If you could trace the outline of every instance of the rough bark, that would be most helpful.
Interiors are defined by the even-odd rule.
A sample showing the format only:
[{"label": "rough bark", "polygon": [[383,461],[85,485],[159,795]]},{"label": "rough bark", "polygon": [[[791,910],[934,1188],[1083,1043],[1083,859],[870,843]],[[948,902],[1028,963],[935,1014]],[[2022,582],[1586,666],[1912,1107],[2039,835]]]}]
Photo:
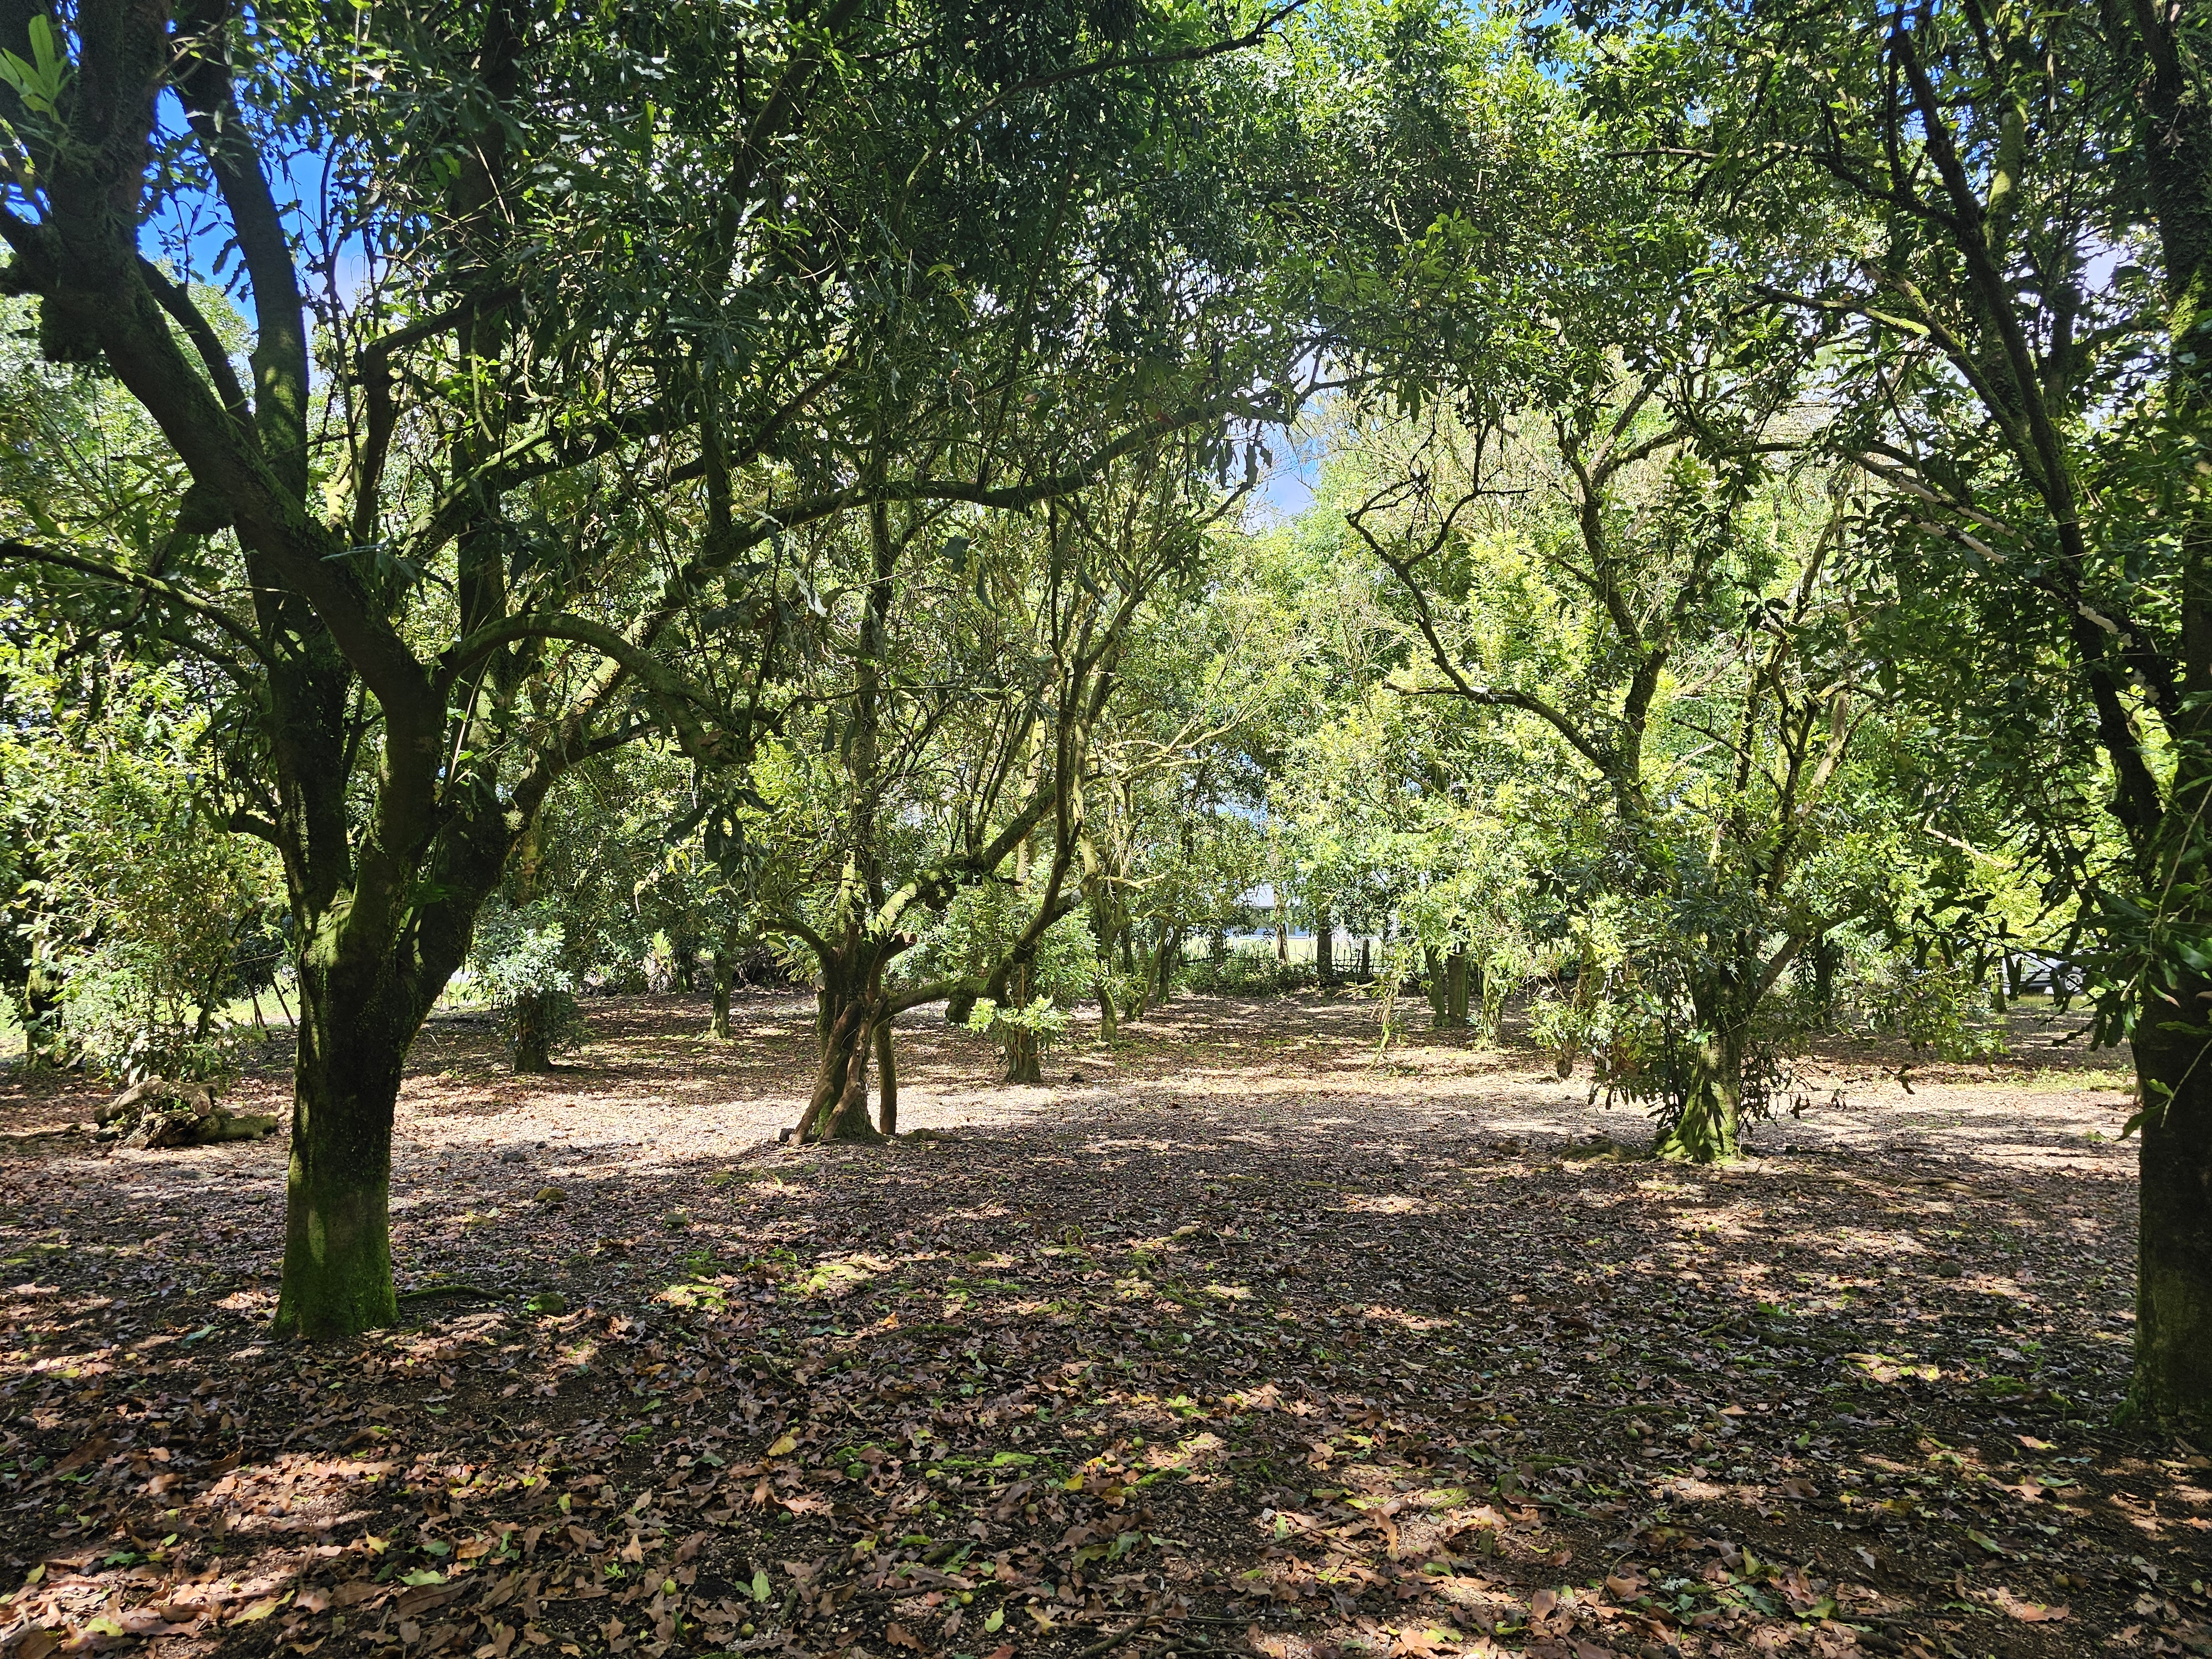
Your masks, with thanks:
[{"label": "rough bark", "polygon": [[1654,1157],[1689,1163],[1711,1164],[1732,1160],[1739,1155],[1745,1032],[1741,1022],[1723,1017],[1700,1020],[1703,1034],[1687,1057],[1680,1115],[1662,1131],[1653,1145]]},{"label": "rough bark", "polygon": [[532,992],[517,996],[514,1010],[515,1030],[512,1070],[518,1074],[547,1073],[554,1070],[550,1056],[549,1030],[551,1015],[546,994]]},{"label": "rough bark", "polygon": [[1445,959],[1445,1024],[1451,1029],[1465,1029],[1469,1025],[1470,993],[1470,963],[1467,951],[1453,951]]},{"label": "rough bark", "polygon": [[416,1024],[410,1011],[356,1004],[311,963],[301,973],[298,1051],[288,1176],[285,1250],[276,1333],[313,1339],[345,1336],[392,1323],[397,1316],[391,1263],[388,1216],[391,1130],[404,1060]]},{"label": "rough bark", "polygon": [[[2151,1010],[2139,1022],[2134,1049],[2143,1111],[2138,1159],[2140,1193],[2135,1364],[2130,1404],[2151,1421],[2200,1431],[2212,1427],[2212,1041],[2198,1021],[2171,1018],[2171,1010]],[[2212,993],[2212,981],[2201,981],[2195,989]]]}]

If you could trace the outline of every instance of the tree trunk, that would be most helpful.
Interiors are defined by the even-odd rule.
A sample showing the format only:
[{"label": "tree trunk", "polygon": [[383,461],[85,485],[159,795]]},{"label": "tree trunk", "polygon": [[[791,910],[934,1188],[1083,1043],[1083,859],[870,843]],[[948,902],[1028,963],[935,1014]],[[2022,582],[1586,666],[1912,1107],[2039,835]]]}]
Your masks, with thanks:
[{"label": "tree trunk", "polygon": [[1449,1024],[1442,953],[1433,946],[1424,945],[1424,988],[1431,1010],[1432,1025],[1440,1029]]},{"label": "tree trunk", "polygon": [[871,1141],[880,1138],[868,1114],[868,1074],[870,1054],[876,1031],[872,1011],[865,1005],[856,1005],[858,1018],[850,1023],[847,1060],[838,1104],[823,1129],[823,1139],[842,1141]]},{"label": "tree trunk", "polygon": [[1741,1021],[1729,1018],[1699,1019],[1704,1034],[1690,1054],[1682,1091],[1680,1115],[1657,1137],[1652,1151],[1659,1158],[1698,1164],[1723,1163],[1738,1157],[1745,1032]]},{"label": "tree trunk", "polygon": [[1276,951],[1279,967],[1287,968],[1289,962],[1289,930],[1285,902],[1279,890],[1275,896],[1274,908]]},{"label": "tree trunk", "polygon": [[726,1041],[731,1039],[731,1003],[735,969],[734,957],[727,949],[718,946],[712,956],[712,1012],[709,1034],[714,1039]]},{"label": "tree trunk", "polygon": [[43,963],[34,962],[27,975],[21,1000],[25,1045],[25,1071],[35,1072],[59,1063],[64,1057],[61,1020],[61,977]]},{"label": "tree trunk", "polygon": [[1036,1032],[1016,1028],[1009,1032],[1006,1042],[1006,1064],[1002,1080],[1008,1084],[1039,1085],[1042,1083],[1041,1048]]},{"label": "tree trunk", "polygon": [[[1006,1042],[1006,1068],[1001,1081],[1009,1084],[1039,1085],[1042,1082],[1040,1044],[1036,1032],[1018,1026],[1008,1029]],[[1026,1010],[1031,1000],[1030,963],[1022,961],[1015,965],[1006,988],[1006,1005],[1017,1010]]]},{"label": "tree trunk", "polygon": [[1451,1029],[1466,1029],[1469,1024],[1470,982],[1468,956],[1465,950],[1455,950],[1445,958],[1445,1024]]},{"label": "tree trunk", "polygon": [[519,995],[514,1005],[515,1030],[512,1070],[517,1074],[547,1073],[553,1070],[550,1054],[548,998],[543,994],[532,992]]},{"label": "tree trunk", "polygon": [[2212,1044],[2197,1019],[2185,1028],[2168,1009],[2144,1008],[2137,1022],[2135,1052],[2142,1112],[2139,1158],[2140,1195],[2135,1362],[2130,1404],[2153,1423],[2200,1432],[2212,1430]]},{"label": "tree trunk", "polygon": [[887,1018],[877,1024],[875,1041],[879,1085],[878,1127],[884,1136],[890,1137],[897,1134],[897,1100],[898,1085],[891,1020]]},{"label": "tree trunk", "polygon": [[1334,926],[1328,913],[1325,910],[1317,914],[1315,929],[1315,957],[1317,981],[1325,987],[1334,982]]},{"label": "tree trunk", "polygon": [[1109,1044],[1117,1039],[1118,1033],[1118,1016],[1107,973],[1102,969],[1097,981],[1097,994],[1100,1009],[1100,1041]]},{"label": "tree trunk", "polygon": [[1139,1017],[1145,1009],[1162,1005],[1170,1000],[1172,990],[1172,953],[1180,945],[1180,930],[1163,927],[1157,939],[1152,954],[1146,966],[1143,1006],[1130,1015],[1133,1019]]},{"label": "tree trunk", "polygon": [[795,1144],[818,1137],[826,1127],[827,1117],[842,1099],[853,1048],[854,1028],[863,1012],[857,1004],[847,1004],[833,1018],[830,1012],[827,988],[819,994],[817,1025],[819,1053],[817,1079],[808,1103],[790,1137]]},{"label": "tree trunk", "polygon": [[298,1047],[288,1176],[285,1249],[276,1334],[313,1339],[348,1336],[393,1323],[397,1316],[390,1254],[388,1210],[391,1130],[404,1059],[416,1022],[395,1011],[336,994],[323,974],[304,966],[299,980]]},{"label": "tree trunk", "polygon": [[1362,983],[1370,982],[1373,976],[1371,960],[1371,939],[1364,936],[1360,940],[1359,979]]}]

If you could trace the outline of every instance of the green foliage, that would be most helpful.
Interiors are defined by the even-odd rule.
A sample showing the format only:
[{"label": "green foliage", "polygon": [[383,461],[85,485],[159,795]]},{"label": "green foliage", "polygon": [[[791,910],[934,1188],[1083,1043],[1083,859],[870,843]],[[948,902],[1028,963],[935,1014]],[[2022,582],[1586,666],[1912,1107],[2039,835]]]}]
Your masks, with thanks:
[{"label": "green foliage", "polygon": [[1904,953],[1886,953],[1871,964],[1852,989],[1864,1029],[1870,1034],[1908,1043],[1912,1048],[1943,1060],[1984,1060],[2001,1056],[2008,1051],[2004,1025],[1993,1011],[1989,977],[1969,964],[1927,959],[1917,962]]},{"label": "green foliage", "polygon": [[496,900],[485,907],[477,921],[471,962],[471,983],[490,1004],[501,1021],[505,1041],[515,1041],[520,1011],[529,1004],[550,1054],[574,1048],[587,1039],[589,1033],[575,996],[580,986],[558,905],[543,901],[519,908]]},{"label": "green foliage", "polygon": [[[906,982],[987,976],[1021,938],[1036,908],[1038,896],[1008,880],[981,882],[963,889],[912,951],[900,959],[899,975]],[[1062,915],[1042,933],[1027,964],[1027,983],[1033,998],[1062,1009],[1093,991],[1100,969],[1096,939],[1080,911]],[[1030,1017],[1024,1010],[1001,1011],[1000,1017],[1016,1023]]]},{"label": "green foliage", "polygon": [[1279,962],[1273,941],[1237,942],[1218,962],[1207,956],[1185,961],[1177,971],[1180,982],[1192,990],[1206,994],[1241,997],[1268,997],[1282,995],[1314,987],[1316,971],[1311,963]]},{"label": "green foliage", "polygon": [[1048,994],[1041,994],[1025,1006],[1000,1006],[987,997],[975,1001],[966,1024],[967,1029],[990,1039],[1003,1060],[1025,1038],[1039,1054],[1049,1053],[1064,1037],[1068,1027],[1067,1011]]}]

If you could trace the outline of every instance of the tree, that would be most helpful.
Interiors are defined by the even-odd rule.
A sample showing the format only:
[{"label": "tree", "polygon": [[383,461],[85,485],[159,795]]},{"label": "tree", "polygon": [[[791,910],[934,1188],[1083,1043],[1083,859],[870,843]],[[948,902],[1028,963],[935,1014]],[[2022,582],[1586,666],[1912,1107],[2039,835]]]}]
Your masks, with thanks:
[{"label": "tree", "polygon": [[[977,999],[1026,1009],[1036,998],[1027,981],[1040,941],[1082,898],[1073,874],[1083,838],[1093,744],[1130,632],[1158,589],[1197,567],[1206,524],[1224,509],[1218,490],[1192,473],[1207,446],[1192,440],[1116,461],[1096,487],[1071,495],[1036,519],[974,514],[871,513],[860,535],[827,524],[811,546],[809,586],[834,597],[808,624],[792,681],[775,691],[787,710],[748,782],[752,802],[732,801],[718,830],[719,853],[763,928],[799,940],[815,962],[821,991],[822,1064],[797,1133],[859,1138],[896,1130],[896,1088],[890,1023],[902,1010],[949,998],[959,1019]],[[1012,866],[1014,887],[1035,904],[990,963],[958,960],[957,972],[896,983],[892,968],[963,890]],[[870,1056],[884,1082],[875,1123],[866,1111]],[[1017,1042],[1015,1072],[1034,1073],[1036,1055]]]},{"label": "tree", "polygon": [[2008,11],[1960,3],[1904,10],[1844,4],[1806,12],[1753,4],[1592,17],[1588,93],[1660,177],[1729,210],[1741,240],[1766,251],[1765,300],[1781,313],[1816,321],[1835,344],[1838,416],[1825,435],[1832,452],[1887,484],[1899,611],[1886,635],[1890,673],[1958,726],[1960,757],[2011,804],[2014,835],[2044,865],[2053,899],[2071,904],[2102,994],[2100,1036],[2131,1036],[2142,1093],[2141,1220],[2134,1402],[2155,1420],[2212,1421],[2212,1042],[2204,803],[2212,773],[2203,686],[2212,684],[2207,417],[2212,387],[2207,261],[2212,258],[2212,106],[2196,21],[2186,7],[2144,4]]},{"label": "tree", "polygon": [[[767,550],[793,529],[878,501],[957,500],[1014,508],[1078,489],[1112,455],[1213,413],[1206,386],[1252,384],[1227,360],[1198,372],[1109,300],[1080,317],[986,302],[1018,228],[1051,222],[1078,170],[1033,145],[1038,128],[1073,135],[1086,191],[1109,200],[1152,173],[1154,120],[1208,61],[1255,38],[1180,12],[1029,6],[1005,20],[841,3],[707,13],[670,5],[586,18],[516,0],[465,13],[394,6],[331,21],[312,9],[79,9],[51,20],[15,0],[0,8],[9,288],[35,298],[48,357],[100,365],[141,407],[152,442],[128,469],[161,520],[63,519],[0,550],[49,574],[49,592],[131,595],[103,623],[150,655],[191,654],[210,665],[237,829],[267,841],[283,861],[298,948],[301,1005],[280,1332],[338,1335],[393,1318],[386,1204],[392,1110],[410,1040],[467,951],[475,917],[554,785],[580,760],[661,729],[703,768],[741,767],[759,732],[745,696],[796,598]],[[1029,394],[1026,374],[990,385],[963,441],[916,455],[914,473],[852,472],[835,433],[874,430],[881,319],[935,290],[937,325],[917,334],[929,374],[957,385],[962,347],[982,315],[1088,362],[1123,425],[1043,477],[999,447],[993,410]],[[243,370],[188,283],[198,243],[180,228],[157,264],[139,238],[211,213],[252,328]],[[1106,294],[1142,291],[1162,240],[1134,210],[1127,239],[1079,251]],[[331,168],[331,211],[289,210],[276,181],[307,153]],[[706,657],[726,671],[705,683],[677,665]],[[1089,349],[1120,329],[1127,353]]]}]

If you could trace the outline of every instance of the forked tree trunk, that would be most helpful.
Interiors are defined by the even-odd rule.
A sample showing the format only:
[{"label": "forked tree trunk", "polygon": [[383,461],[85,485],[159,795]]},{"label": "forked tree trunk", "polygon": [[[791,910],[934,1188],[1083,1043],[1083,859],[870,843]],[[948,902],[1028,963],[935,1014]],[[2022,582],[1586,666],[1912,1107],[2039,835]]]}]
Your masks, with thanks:
[{"label": "forked tree trunk", "polygon": [[869,1141],[880,1138],[868,1112],[869,1061],[876,1030],[872,1010],[862,1005],[858,1019],[853,1023],[841,1092],[835,1109],[823,1127],[822,1138],[828,1141]]},{"label": "forked tree trunk", "polygon": [[393,1323],[397,1316],[390,1253],[388,1206],[391,1132],[404,1059],[417,1023],[410,1012],[335,994],[322,973],[304,963],[300,976],[295,1093],[289,1160],[285,1249],[276,1334],[313,1339],[344,1336]]},{"label": "forked tree trunk", "polygon": [[[2185,1023],[2166,1007],[2145,1008],[2137,1023],[2135,1051],[2142,1114],[2139,1154],[2140,1199],[2135,1363],[2130,1405],[2152,1422],[2199,1432],[2212,1431],[2212,1043],[2197,1015]],[[2204,1008],[2212,983],[2183,981],[2183,988],[2200,993],[2182,1004],[2191,1010]]]},{"label": "forked tree trunk", "polygon": [[1652,1152],[1656,1157],[1700,1164],[1730,1161],[1739,1155],[1742,1075],[1746,1043],[1746,1030],[1741,1019],[1700,1018],[1701,1037],[1690,1055],[1683,1085],[1683,1103],[1680,1116],[1656,1138]]},{"label": "forked tree trunk", "polygon": [[878,1137],[867,1113],[868,1058],[879,1022],[879,1012],[866,999],[836,994],[827,988],[823,993],[820,1055],[815,1087],[792,1138],[799,1143],[812,1139],[869,1140]]}]

